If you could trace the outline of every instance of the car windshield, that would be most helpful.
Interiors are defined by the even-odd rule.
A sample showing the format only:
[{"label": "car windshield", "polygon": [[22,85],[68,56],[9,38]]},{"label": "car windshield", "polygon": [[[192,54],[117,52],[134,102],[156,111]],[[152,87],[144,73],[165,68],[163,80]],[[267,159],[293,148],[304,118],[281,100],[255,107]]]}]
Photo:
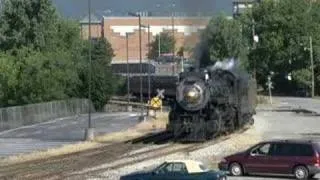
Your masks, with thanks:
[{"label": "car windshield", "polygon": [[165,162],[161,164],[155,167],[154,167],[152,171],[157,172],[169,164],[166,162]]}]

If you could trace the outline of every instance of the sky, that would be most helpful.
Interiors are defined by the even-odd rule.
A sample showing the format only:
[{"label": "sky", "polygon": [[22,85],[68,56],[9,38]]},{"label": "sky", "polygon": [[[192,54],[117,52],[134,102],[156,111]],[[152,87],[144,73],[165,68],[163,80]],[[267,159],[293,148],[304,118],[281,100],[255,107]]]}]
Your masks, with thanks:
[{"label": "sky", "polygon": [[[222,12],[228,15],[231,15],[232,9],[232,0],[91,0],[92,11],[96,14],[100,15],[103,14],[105,15],[111,12],[114,14],[124,14],[127,12],[147,11],[156,12],[169,12],[171,9],[170,5],[175,3],[174,11],[179,12],[203,12],[213,14],[217,14]],[[60,14],[66,17],[80,19],[88,14],[88,0],[53,0],[53,2]]]}]

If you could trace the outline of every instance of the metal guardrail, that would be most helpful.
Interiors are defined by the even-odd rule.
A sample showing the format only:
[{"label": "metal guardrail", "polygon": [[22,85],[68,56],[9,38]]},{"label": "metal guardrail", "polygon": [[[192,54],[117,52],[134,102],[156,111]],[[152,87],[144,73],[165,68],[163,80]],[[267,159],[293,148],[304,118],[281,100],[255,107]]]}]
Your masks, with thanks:
[{"label": "metal guardrail", "polygon": [[[146,103],[140,104],[142,103],[134,102],[130,102],[118,100],[111,100],[107,103],[111,105],[114,104],[114,105],[127,106],[139,107],[143,106],[145,108],[152,108],[151,106]],[[170,107],[168,106],[162,106],[162,111],[169,111],[170,109]]]},{"label": "metal guardrail", "polygon": [[111,100],[107,103],[112,104],[124,105],[135,106],[141,106],[148,107],[148,104],[144,103],[143,104],[135,102],[120,101],[116,100]]}]

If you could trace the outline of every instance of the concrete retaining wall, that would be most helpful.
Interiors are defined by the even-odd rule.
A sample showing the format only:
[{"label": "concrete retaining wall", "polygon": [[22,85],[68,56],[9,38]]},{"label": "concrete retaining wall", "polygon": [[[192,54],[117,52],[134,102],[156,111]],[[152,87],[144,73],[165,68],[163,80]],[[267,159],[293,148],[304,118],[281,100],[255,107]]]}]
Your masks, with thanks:
[{"label": "concrete retaining wall", "polygon": [[[89,100],[85,99],[69,99],[71,100],[55,101],[43,103],[33,104],[22,106],[18,106],[6,108],[0,108],[0,131],[16,128],[23,126],[44,122],[54,119],[69,116],[73,116],[77,114],[81,114],[88,113]],[[93,113],[95,111],[91,103]]]}]

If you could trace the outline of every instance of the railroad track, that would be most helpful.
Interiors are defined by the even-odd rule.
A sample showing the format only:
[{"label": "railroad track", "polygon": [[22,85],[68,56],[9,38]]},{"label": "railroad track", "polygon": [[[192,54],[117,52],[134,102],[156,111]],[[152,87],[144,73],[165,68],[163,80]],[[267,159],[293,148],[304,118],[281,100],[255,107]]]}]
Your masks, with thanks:
[{"label": "railroad track", "polygon": [[159,132],[151,133],[145,136],[133,139],[126,142],[127,143],[135,144],[140,143],[148,144],[152,143],[155,144],[159,144],[167,142],[173,139],[173,134],[169,132],[164,130]]},{"label": "railroad track", "polygon": [[[225,136],[220,136],[213,140],[203,143],[196,143],[184,144],[176,143],[174,144],[169,141],[170,137],[166,132],[157,132],[143,137],[120,143],[112,144],[91,150],[53,157],[43,160],[37,160],[10,166],[0,166],[0,179],[46,179],[58,179],[73,178],[78,179],[87,175],[101,173],[110,170],[114,170],[141,162],[163,157],[177,153],[189,153],[218,143],[226,140],[230,138],[231,134],[229,134]],[[152,144],[157,144],[162,141],[169,142],[168,144],[150,146]],[[232,133],[233,134],[241,133],[247,129],[243,129]],[[98,167],[96,168],[86,169],[89,167]]]},{"label": "railroad track", "polygon": [[[97,174],[102,173],[106,171],[114,170],[139,163],[141,162],[159,158],[171,155],[178,153],[188,154],[194,151],[214,145],[227,140],[230,139],[231,135],[235,134],[239,134],[247,130],[249,128],[245,128],[232,133],[225,136],[219,136],[215,139],[208,142],[202,143],[177,144],[173,145],[174,144],[170,144],[166,146],[161,146],[158,148],[153,149],[139,152],[122,156],[121,159],[95,169],[92,169],[82,173],[83,174],[73,174],[76,175],[88,175],[88,176]],[[144,143],[143,139],[137,139],[139,140],[134,142],[139,143],[137,142]],[[152,136],[151,135],[146,138],[148,139],[152,137]],[[157,137],[157,135],[153,136],[153,137]],[[129,143],[130,141],[126,142]],[[160,132],[159,135],[161,134]],[[125,159],[127,160],[122,160]]]}]

